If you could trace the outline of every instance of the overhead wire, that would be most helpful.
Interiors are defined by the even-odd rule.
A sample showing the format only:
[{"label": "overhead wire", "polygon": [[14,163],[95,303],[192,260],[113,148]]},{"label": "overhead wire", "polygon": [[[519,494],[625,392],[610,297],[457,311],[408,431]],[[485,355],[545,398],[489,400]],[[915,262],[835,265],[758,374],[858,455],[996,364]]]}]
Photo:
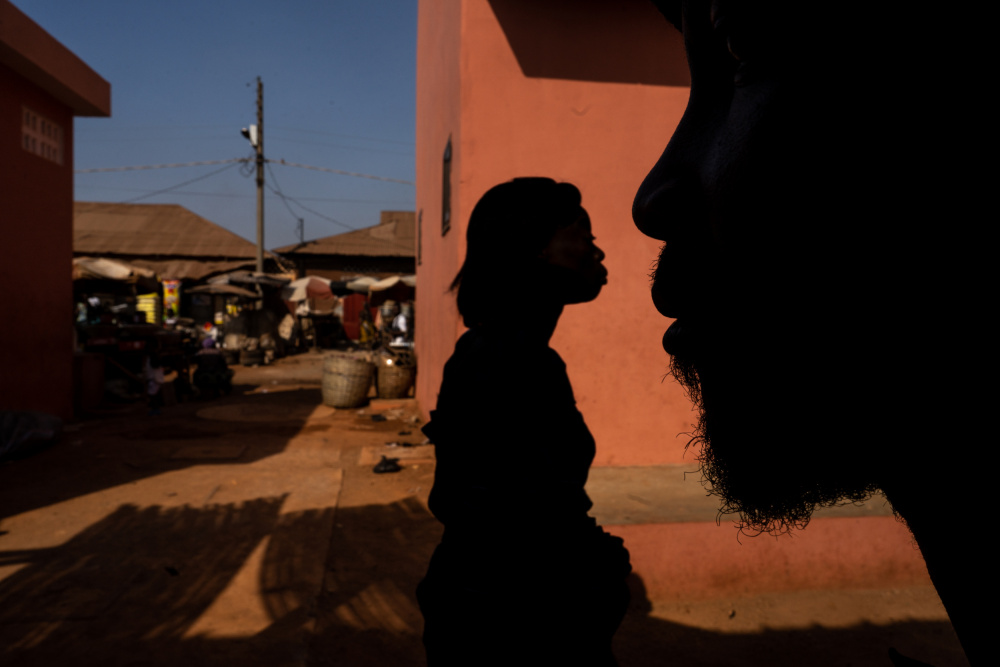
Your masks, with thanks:
[{"label": "overhead wire", "polygon": [[[295,219],[299,217],[290,207],[288,203],[290,201],[300,208],[321,218],[344,228],[349,231],[354,231],[357,229],[347,224],[318,212],[304,205],[295,198],[288,196],[276,189],[267,182],[266,187],[281,198],[283,202]],[[275,182],[277,182],[272,171],[268,165],[269,172]]]},{"label": "overhead wire", "polygon": [[[359,199],[315,197],[297,197],[295,201],[312,202],[323,202],[372,204],[408,206],[410,202],[396,201],[380,199]],[[208,197],[238,199],[245,199],[251,195],[244,193],[192,191],[180,191],[173,194],[195,197]],[[78,183],[77,186],[89,190],[95,190],[125,192],[144,193],[149,191],[145,188],[106,187],[104,186],[82,185]]]},{"label": "overhead wire", "polygon": [[[237,163],[252,164],[255,158],[236,158],[225,160],[200,161],[181,163],[101,168],[75,169],[74,173],[79,174],[115,172],[196,166]],[[266,158],[265,162],[329,173],[409,185],[416,185],[413,181],[403,180],[362,173],[290,162],[283,159],[275,160]]]},{"label": "overhead wire", "polygon": [[270,164],[265,165],[271,178],[275,185],[273,187],[269,184],[266,184],[268,188],[279,197],[291,215],[298,221],[299,225],[304,225],[304,221],[291,207],[289,203],[289,199],[282,191],[279,183],[271,168]]},{"label": "overhead wire", "polygon": [[163,194],[192,183],[205,179],[229,169],[236,165],[237,161],[227,161],[230,162],[221,168],[200,176],[183,182],[167,188],[148,193],[132,199],[126,200],[120,203],[133,203],[159,194]]},{"label": "overhead wire", "polygon": [[[267,164],[268,172],[278,188],[276,188],[267,183],[265,184],[268,189],[280,198],[294,218],[299,219],[299,217],[290,207],[289,202],[293,203],[300,208],[323,219],[338,225],[350,231],[358,231],[358,228],[354,228],[340,221],[325,215],[306,206],[296,199],[283,193],[269,164]],[[382,242],[401,249],[410,250],[409,246],[395,242],[389,239],[380,239],[372,236],[373,241]]]},{"label": "overhead wire", "polygon": [[395,183],[410,185],[415,185],[414,181],[409,181],[361,173],[321,167],[290,162],[283,159],[277,160],[268,159],[267,162],[273,162],[284,166],[288,166],[323,172],[357,177]]},{"label": "overhead wire", "polygon": [[[221,164],[223,167],[198,177],[121,202],[131,203],[176,190],[187,185],[206,179],[239,164],[241,174],[248,177],[253,174],[253,166],[256,158],[252,156],[247,158],[235,158],[224,160],[198,161],[152,165],[81,169],[73,170],[77,174],[118,172]],[[336,219],[321,213],[305,205],[299,200],[283,193],[271,166],[272,163],[322,172],[351,176],[409,185],[414,185],[413,181],[408,181],[360,173],[289,162],[282,159],[278,160],[266,159],[267,168],[272,180],[278,187],[266,186],[281,199],[286,208],[298,222],[299,217],[288,202],[293,203],[301,209],[350,231],[356,231],[356,229]],[[407,247],[387,239],[376,239],[400,248]]]},{"label": "overhead wire", "polygon": [[415,147],[415,141],[403,141],[391,139],[370,137],[340,133],[319,130],[315,130],[285,126],[273,126],[272,130],[289,132],[336,137],[381,143],[401,145],[411,147]]},{"label": "overhead wire", "polygon": [[234,158],[225,160],[198,161],[182,163],[175,163],[152,165],[131,166],[103,168],[75,169],[74,173],[78,174],[93,173],[120,172],[126,171],[159,169],[222,164],[227,164],[239,162],[245,162],[249,158]]}]

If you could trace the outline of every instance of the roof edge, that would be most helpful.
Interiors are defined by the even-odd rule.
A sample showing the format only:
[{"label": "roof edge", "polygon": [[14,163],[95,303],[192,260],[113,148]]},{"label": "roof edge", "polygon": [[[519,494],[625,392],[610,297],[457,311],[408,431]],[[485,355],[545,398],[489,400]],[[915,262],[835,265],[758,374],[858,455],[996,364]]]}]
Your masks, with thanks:
[{"label": "roof edge", "polygon": [[25,14],[7,0],[0,0],[0,63],[41,88],[58,100],[70,107],[76,116],[90,116],[107,117],[111,115],[111,85],[78,57]]}]

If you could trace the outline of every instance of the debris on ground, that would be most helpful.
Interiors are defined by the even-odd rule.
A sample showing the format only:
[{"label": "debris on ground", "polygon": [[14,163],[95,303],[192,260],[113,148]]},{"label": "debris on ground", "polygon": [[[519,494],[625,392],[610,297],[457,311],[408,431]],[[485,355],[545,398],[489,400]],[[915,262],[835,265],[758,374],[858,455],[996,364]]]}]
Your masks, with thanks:
[{"label": "debris on ground", "polygon": [[1,411],[0,416],[0,459],[21,458],[28,456],[50,445],[56,440],[63,428],[62,420],[58,416],[36,411]]},{"label": "debris on ground", "polygon": [[399,458],[389,458],[383,455],[379,463],[374,466],[373,472],[378,473],[383,473],[398,472],[402,470],[402,467],[398,464]]}]

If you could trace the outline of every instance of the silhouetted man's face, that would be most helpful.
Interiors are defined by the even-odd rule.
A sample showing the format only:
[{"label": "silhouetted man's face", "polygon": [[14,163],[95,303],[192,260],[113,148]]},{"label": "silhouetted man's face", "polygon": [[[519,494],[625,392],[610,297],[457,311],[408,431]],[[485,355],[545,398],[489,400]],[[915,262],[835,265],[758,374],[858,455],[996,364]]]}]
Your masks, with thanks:
[{"label": "silhouetted man's face", "polygon": [[879,462],[852,455],[872,392],[883,390],[870,376],[879,336],[872,333],[885,312],[886,295],[872,294],[872,273],[887,242],[871,225],[880,213],[878,200],[871,201],[893,139],[878,144],[878,116],[865,108],[878,88],[860,38],[810,3],[701,1],[656,3],[683,31],[693,81],[687,110],[664,153],[637,192],[632,216],[642,233],[664,241],[652,288],[654,304],[663,315],[676,319],[663,338],[675,374],[702,409],[700,439],[704,474],[731,509],[742,511],[747,526],[764,530],[806,521],[815,505],[867,496],[875,487]]}]

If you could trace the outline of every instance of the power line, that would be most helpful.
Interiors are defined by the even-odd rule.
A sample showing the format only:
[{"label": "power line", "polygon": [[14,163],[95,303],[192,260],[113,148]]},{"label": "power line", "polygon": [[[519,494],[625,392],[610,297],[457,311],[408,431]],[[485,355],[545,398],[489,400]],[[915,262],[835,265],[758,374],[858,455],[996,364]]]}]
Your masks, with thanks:
[{"label": "power line", "polygon": [[352,151],[374,153],[378,153],[403,156],[413,156],[414,152],[412,150],[404,152],[392,150],[362,147],[314,141],[315,140],[298,140],[285,138],[276,138],[273,140],[283,144],[289,143],[294,144],[298,144],[336,148],[346,151]]},{"label": "power line", "polygon": [[[357,231],[363,228],[353,228],[348,225],[330,217],[322,214],[303,205],[300,201],[281,192],[280,185],[277,189],[269,185],[265,186],[282,199],[292,216],[299,220],[301,225],[302,221],[289,206],[288,202],[292,202],[297,206],[319,217],[336,224],[350,231]],[[409,246],[395,242],[389,239],[383,239],[372,236],[371,240],[386,243],[397,248],[410,250]],[[276,177],[268,164],[268,171],[273,181],[277,183]],[[300,244],[304,242],[300,236]]]},{"label": "power line", "polygon": [[[134,170],[141,170],[217,164],[224,164],[222,168],[213,171],[166,188],[144,194],[120,203],[132,203],[161,194],[167,193],[195,182],[203,180],[227,170],[238,164],[246,165],[252,163],[252,158],[237,159],[129,167],[76,170],[76,173],[93,173]],[[301,219],[291,207],[289,202],[310,213],[350,231],[357,231],[358,229],[306,206],[300,201],[283,193],[280,188],[266,183],[266,187],[279,197],[292,216],[301,224]],[[277,185],[277,180],[269,163],[274,162],[288,166],[293,166],[327,172],[349,175],[360,176],[408,184],[409,182],[323,168],[286,162],[282,160],[264,160],[272,179]],[[372,241],[380,241],[399,248],[409,247],[386,239],[380,239],[373,237]],[[215,194],[213,193],[179,193],[184,194]]]},{"label": "power line", "polygon": [[[119,167],[83,169],[73,170],[78,174],[115,172],[196,166],[237,163],[249,163],[254,160],[247,158],[234,158],[226,160],[204,161],[150,165]],[[323,172],[409,185],[415,185],[415,182],[361,173],[289,162],[282,160],[275,160],[267,159],[265,162]]]},{"label": "power line", "polygon": [[238,161],[228,161],[229,163],[220,168],[209,173],[183,182],[167,188],[148,193],[132,199],[127,200],[121,203],[133,203],[156,195],[165,193],[195,182],[202,180],[222,172],[235,166]]},{"label": "power line", "polygon": [[299,243],[304,243],[304,219],[298,216],[288,203],[289,199],[282,191],[272,170],[270,164],[267,164],[267,169],[272,181],[275,183],[275,187],[268,185],[270,190],[279,196],[288,211],[297,221],[297,226],[299,234]]},{"label": "power line", "polygon": [[[376,204],[387,206],[412,206],[412,201],[406,201],[374,199],[327,198],[323,197],[296,197],[295,201],[314,202],[322,202]],[[196,197],[209,197],[239,199],[245,199],[250,195],[230,192],[226,193],[197,191],[181,191],[174,194]],[[89,191],[93,190],[147,193],[147,188],[133,188],[86,185],[75,183],[76,188]]]},{"label": "power line", "polygon": [[225,164],[251,161],[247,158],[236,158],[225,160],[201,161],[182,163],[176,163],[153,165],[132,166],[103,168],[79,169],[74,170],[75,174],[94,173],[117,172],[140,170],[149,170],[156,169]]},{"label": "power line", "polygon": [[[299,216],[290,208],[288,201],[292,202],[302,209],[320,217],[326,220],[342,227],[350,231],[356,230],[347,224],[311,209],[295,199],[286,195],[282,192],[269,185],[266,187],[280,197],[288,210],[297,220]],[[268,169],[273,181],[277,182],[272,170],[268,164]]]},{"label": "power line", "polygon": [[390,178],[360,173],[313,166],[290,162],[282,160],[269,160],[267,161],[283,165],[317,171],[364,178],[382,181],[391,182],[409,185],[415,185],[415,182]]},{"label": "power line", "polygon": [[285,126],[278,126],[273,129],[303,133],[346,138],[359,140],[410,146],[415,146],[415,141],[404,141],[381,138],[367,137],[363,136],[300,128]]},{"label": "power line", "polygon": [[[166,124],[162,125],[118,125],[114,127],[100,126],[88,127],[85,132],[85,136],[76,136],[75,141],[88,141],[89,135],[104,135],[126,133],[139,133],[146,135],[175,130],[219,130],[220,134],[211,136],[228,137],[232,134],[232,125],[224,124]],[[365,141],[413,147],[416,141],[405,141],[390,139],[293,127],[289,126],[272,126],[271,131],[281,131],[343,138],[361,141]],[[129,141],[135,140],[130,137]]]}]

